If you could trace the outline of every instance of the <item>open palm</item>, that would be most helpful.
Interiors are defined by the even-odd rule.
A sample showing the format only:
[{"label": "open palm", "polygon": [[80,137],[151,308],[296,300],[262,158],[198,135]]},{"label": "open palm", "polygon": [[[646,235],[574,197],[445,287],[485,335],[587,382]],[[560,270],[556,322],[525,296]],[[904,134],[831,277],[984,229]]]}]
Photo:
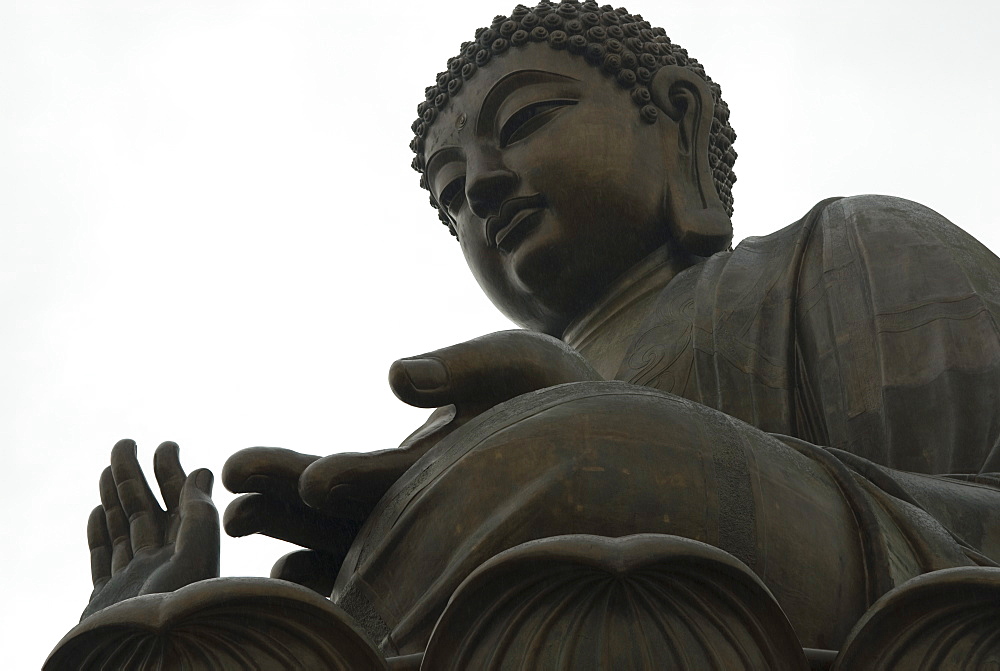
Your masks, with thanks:
[{"label": "open palm", "polygon": [[134,441],[122,439],[112,449],[111,464],[100,477],[101,505],[93,510],[88,521],[88,532],[94,588],[83,618],[115,603],[138,595],[173,591],[194,582],[219,576],[219,517],[211,498],[213,475],[208,469],[199,469],[186,476],[179,462],[179,447],[173,442],[162,443],[154,454],[154,471],[167,510],[160,508],[139,466]]}]

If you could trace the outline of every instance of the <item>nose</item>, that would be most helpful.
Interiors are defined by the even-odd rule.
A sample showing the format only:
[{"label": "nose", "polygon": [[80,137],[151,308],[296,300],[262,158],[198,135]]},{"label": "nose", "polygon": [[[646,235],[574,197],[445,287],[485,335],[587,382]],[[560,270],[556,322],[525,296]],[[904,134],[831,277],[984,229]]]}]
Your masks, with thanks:
[{"label": "nose", "polygon": [[500,206],[506,198],[510,196],[517,181],[517,176],[512,172],[504,167],[495,165],[483,170],[468,172],[466,186],[466,196],[471,210],[477,217],[484,219],[493,214],[498,213]]}]

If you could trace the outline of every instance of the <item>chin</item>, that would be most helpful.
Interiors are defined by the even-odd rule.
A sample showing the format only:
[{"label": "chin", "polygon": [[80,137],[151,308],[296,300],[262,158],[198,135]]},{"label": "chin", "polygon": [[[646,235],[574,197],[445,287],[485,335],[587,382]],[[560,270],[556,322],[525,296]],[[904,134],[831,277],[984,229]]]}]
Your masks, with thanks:
[{"label": "chin", "polygon": [[507,256],[506,263],[509,274],[520,292],[534,296],[540,296],[568,282],[573,259],[568,250],[569,246],[547,227],[540,227],[524,240]]},{"label": "chin", "polygon": [[493,303],[503,314],[520,327],[561,338],[566,327],[591,304],[600,292],[603,284],[590,267],[579,254],[574,254],[571,242],[550,227],[542,225],[505,255],[502,263],[483,273],[475,273],[480,285]]},{"label": "chin", "polygon": [[565,329],[575,316],[576,312],[558,309],[546,296],[524,291],[505,292],[501,294],[487,290],[487,295],[500,312],[517,325],[522,328],[547,334],[557,338],[561,338]]}]

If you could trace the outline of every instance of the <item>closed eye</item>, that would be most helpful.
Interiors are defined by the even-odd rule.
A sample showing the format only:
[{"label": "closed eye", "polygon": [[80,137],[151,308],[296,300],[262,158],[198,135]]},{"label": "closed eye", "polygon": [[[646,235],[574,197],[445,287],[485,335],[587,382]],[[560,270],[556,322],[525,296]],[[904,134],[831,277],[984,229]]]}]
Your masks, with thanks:
[{"label": "closed eye", "polygon": [[441,192],[438,198],[439,205],[453,215],[455,211],[460,205],[465,194],[465,177],[460,177],[450,182]]},{"label": "closed eye", "polygon": [[567,99],[542,101],[531,104],[519,110],[509,117],[501,129],[499,135],[499,143],[501,147],[505,147],[526,137],[540,128],[553,119],[560,110],[567,106],[577,104],[576,100]]}]

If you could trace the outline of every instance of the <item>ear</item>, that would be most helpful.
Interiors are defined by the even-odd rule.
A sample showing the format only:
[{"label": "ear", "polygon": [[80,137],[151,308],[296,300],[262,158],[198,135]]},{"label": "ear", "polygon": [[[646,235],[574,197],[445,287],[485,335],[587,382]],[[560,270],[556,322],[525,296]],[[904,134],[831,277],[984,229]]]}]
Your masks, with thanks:
[{"label": "ear", "polygon": [[732,223],[716,190],[709,160],[709,142],[714,110],[714,99],[706,81],[693,72],[681,66],[664,66],[657,71],[650,85],[652,101],[668,118],[656,122],[672,124],[677,132],[668,134],[669,144],[664,150],[677,153],[679,173],[668,176],[667,195],[667,209],[674,237],[688,252],[705,257],[728,248],[733,236]]}]

